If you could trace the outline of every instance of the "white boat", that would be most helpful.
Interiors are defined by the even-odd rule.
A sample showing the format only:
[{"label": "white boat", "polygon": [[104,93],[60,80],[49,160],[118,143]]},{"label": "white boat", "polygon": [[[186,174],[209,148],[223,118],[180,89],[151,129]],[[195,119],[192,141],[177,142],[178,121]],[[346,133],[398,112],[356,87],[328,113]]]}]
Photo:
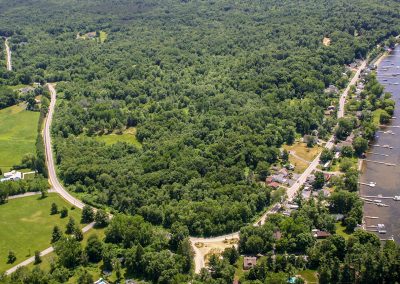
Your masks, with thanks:
[{"label": "white boat", "polygon": [[393,199],[395,201],[400,201],[400,196],[394,196]]},{"label": "white boat", "polygon": [[381,203],[383,201],[376,199],[372,201],[376,203]]},{"label": "white boat", "polygon": [[385,234],[388,232],[385,230],[378,230],[378,233],[381,234]]},{"label": "white boat", "polygon": [[376,182],[369,182],[368,186],[369,185],[371,187],[375,187],[376,186]]},{"label": "white boat", "polygon": [[383,224],[378,224],[377,227],[379,229],[384,229],[385,227],[385,225]]}]

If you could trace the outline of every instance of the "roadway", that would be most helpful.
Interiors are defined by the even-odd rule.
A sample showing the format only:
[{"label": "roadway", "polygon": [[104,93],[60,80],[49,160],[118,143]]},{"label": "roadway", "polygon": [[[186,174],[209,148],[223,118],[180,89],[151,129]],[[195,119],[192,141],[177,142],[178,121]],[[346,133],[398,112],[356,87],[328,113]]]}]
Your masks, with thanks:
[{"label": "roadway", "polygon": [[6,53],[7,69],[8,71],[12,71],[11,53],[11,51],[8,43],[8,39],[6,37],[5,43]]},{"label": "roadway", "polygon": [[57,177],[56,172],[53,156],[52,146],[51,139],[51,125],[53,117],[55,107],[56,103],[56,91],[53,84],[48,84],[48,88],[50,92],[51,98],[49,109],[46,120],[43,135],[44,139],[44,143],[46,155],[46,162],[48,169],[49,179],[52,186],[54,190],[58,193],[67,201],[71,204],[81,209],[86,205],[78,199],[73,196],[66,190],[64,188],[59,181]]},{"label": "roadway", "polygon": [[[50,90],[51,99],[43,133],[45,150],[46,152],[46,160],[48,168],[49,179],[54,191],[58,193],[66,200],[74,206],[82,209],[85,204],[78,199],[74,197],[66,191],[57,178],[53,155],[51,139],[51,125],[54,113],[56,102],[56,91],[53,84],[48,84],[49,92]],[[209,243],[220,242],[229,239],[241,238],[238,231],[230,234],[208,238],[204,238],[190,237],[191,244],[194,252],[195,272],[199,273],[201,268],[205,267],[204,257],[200,251],[195,245],[196,242]],[[287,191],[287,201],[292,201],[296,193],[305,182],[310,174],[315,170],[319,163],[320,153],[310,164],[309,166],[292,186]],[[339,101],[338,118],[344,117],[344,109],[346,98],[351,86],[356,84],[359,78],[361,72],[365,67],[367,63],[365,60],[361,65],[352,79],[342,94]],[[277,213],[282,206],[282,203],[278,203],[264,213],[254,224],[256,226],[262,225],[270,214]],[[13,273],[19,267],[27,265],[34,261],[34,256],[5,271],[7,275]],[[330,149],[334,146],[334,137],[332,136],[325,146],[325,148]],[[41,252],[42,256],[52,252],[54,247],[50,247]],[[94,223],[92,223],[83,228],[83,233],[89,230],[93,227]]]}]

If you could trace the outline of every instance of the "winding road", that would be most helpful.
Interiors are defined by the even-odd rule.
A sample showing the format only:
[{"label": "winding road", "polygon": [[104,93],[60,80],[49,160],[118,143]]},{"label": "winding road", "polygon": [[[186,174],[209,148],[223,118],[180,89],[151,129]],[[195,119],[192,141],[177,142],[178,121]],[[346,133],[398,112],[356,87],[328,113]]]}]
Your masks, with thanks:
[{"label": "winding road", "polygon": [[51,99],[49,109],[46,120],[43,135],[44,139],[44,143],[46,155],[46,162],[48,169],[50,183],[52,184],[54,190],[62,196],[66,200],[71,204],[81,209],[86,205],[78,199],[73,196],[66,190],[64,188],[59,181],[56,174],[55,163],[54,163],[52,147],[51,138],[51,125],[53,117],[56,101],[56,92],[55,88],[53,84],[48,84],[48,88],[51,95]]},{"label": "winding road", "polygon": [[5,43],[6,53],[7,69],[8,71],[12,71],[11,53],[11,52],[8,42],[8,38],[6,38]]},{"label": "winding road", "polygon": [[[65,190],[57,178],[53,155],[51,140],[51,125],[53,117],[55,107],[56,103],[56,92],[55,88],[53,84],[49,84],[47,85],[51,95],[51,99],[49,109],[47,116],[43,133],[45,150],[46,154],[46,162],[48,167],[49,179],[52,186],[51,192],[56,192],[61,195],[64,199],[74,206],[82,209],[85,204],[78,199],[74,197]],[[4,274],[8,275],[16,271],[20,267],[28,265],[34,261],[34,257],[31,257],[26,260],[7,270]],[[50,253],[54,251],[53,246],[41,251],[40,255],[43,256]],[[88,231],[94,227],[94,221],[83,228],[82,231],[84,233]]]},{"label": "winding road", "polygon": [[[46,120],[43,134],[46,154],[46,159],[49,175],[49,179],[53,187],[53,191],[57,192],[66,200],[73,205],[82,209],[85,204],[81,201],[73,196],[65,190],[57,178],[53,155],[51,139],[51,127],[56,101],[56,91],[53,83],[47,85],[51,95],[51,100],[48,113]],[[240,239],[239,231],[229,234],[215,237],[207,238],[190,237],[191,244],[194,252],[195,272],[199,273],[201,269],[205,267],[204,257],[200,250],[194,245],[197,243],[211,243],[220,242],[229,239]],[[291,202],[293,199],[296,193],[305,182],[307,178],[317,167],[319,163],[320,153],[310,164],[309,166],[292,186],[288,189],[286,194],[287,196],[286,201]],[[351,86],[355,85],[359,78],[362,70],[366,67],[368,61],[363,61],[356,73],[340,97],[339,103],[339,107],[337,115],[339,119],[344,116],[345,101]],[[253,225],[258,226],[264,224],[269,214],[277,213],[282,206],[282,203],[277,203],[263,214]],[[5,271],[6,275],[13,273],[19,267],[28,265],[34,261],[34,256]],[[334,137],[333,134],[329,141],[326,143],[325,148],[332,149],[334,145]],[[42,256],[50,253],[54,251],[53,247],[49,247],[41,252]],[[93,222],[82,229],[83,232],[86,232],[94,226]],[[11,58],[6,61],[8,62],[11,68]],[[7,55],[11,56],[8,50]]]}]

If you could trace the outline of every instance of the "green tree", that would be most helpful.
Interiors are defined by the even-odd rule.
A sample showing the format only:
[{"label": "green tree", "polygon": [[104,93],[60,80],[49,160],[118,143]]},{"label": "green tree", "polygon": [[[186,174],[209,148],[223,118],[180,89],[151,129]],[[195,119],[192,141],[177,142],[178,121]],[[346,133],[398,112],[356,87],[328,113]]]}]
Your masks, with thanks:
[{"label": "green tree", "polygon": [[109,219],[107,212],[101,209],[100,209],[96,211],[94,219],[95,221],[95,226],[99,228],[106,227],[108,225]]},{"label": "green tree", "polygon": [[58,226],[54,226],[53,229],[51,241],[51,243],[54,243],[58,241],[62,237],[62,233],[59,227]]},{"label": "green tree", "polygon": [[60,217],[63,218],[67,217],[68,215],[68,209],[65,207],[63,207],[60,212]]},{"label": "green tree", "polygon": [[76,240],[78,241],[82,241],[83,239],[83,234],[81,228],[77,225],[75,225],[73,230],[73,234]]},{"label": "green tree", "polygon": [[316,189],[320,189],[324,186],[325,182],[325,178],[323,173],[318,171],[315,174],[315,179],[313,185],[314,188]]},{"label": "green tree", "polygon": [[86,248],[85,249],[87,255],[90,262],[92,262],[96,263],[100,261],[102,257],[103,246],[101,241],[98,239],[97,235],[92,234],[88,239]]},{"label": "green tree", "polygon": [[40,251],[35,251],[34,254],[34,264],[36,265],[42,262],[40,254]]},{"label": "green tree", "polygon": [[73,217],[70,217],[68,222],[66,226],[66,229],[65,233],[68,234],[72,234],[74,231],[75,225],[76,227],[75,221]]},{"label": "green tree", "polygon": [[81,257],[82,253],[82,248],[80,243],[73,237],[62,237],[55,245],[55,251],[58,257],[58,260],[59,264],[67,268],[74,268],[80,264]]},{"label": "green tree", "polygon": [[15,262],[17,258],[15,252],[11,250],[8,253],[7,259],[7,263],[10,264],[14,263]]},{"label": "green tree", "polygon": [[58,207],[56,203],[52,203],[51,206],[50,214],[53,215],[58,214]]},{"label": "green tree", "polygon": [[86,224],[92,222],[94,219],[94,212],[92,208],[88,205],[85,205],[82,210],[81,223]]},{"label": "green tree", "polygon": [[227,248],[225,249],[222,254],[223,258],[228,260],[228,261],[231,265],[235,264],[238,259],[240,255],[236,248],[233,246],[229,248]]},{"label": "green tree", "polygon": [[359,156],[363,153],[368,149],[368,140],[365,139],[361,137],[356,137],[353,141],[353,146],[355,153]]},{"label": "green tree", "polygon": [[78,275],[77,279],[77,283],[80,284],[90,284],[94,283],[94,281],[92,275],[86,270],[81,270]]}]

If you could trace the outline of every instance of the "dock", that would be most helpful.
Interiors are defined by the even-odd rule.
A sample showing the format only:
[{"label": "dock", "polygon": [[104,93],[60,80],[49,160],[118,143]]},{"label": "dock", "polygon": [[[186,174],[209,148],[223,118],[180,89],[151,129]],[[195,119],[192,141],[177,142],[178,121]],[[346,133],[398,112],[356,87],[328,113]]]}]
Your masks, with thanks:
[{"label": "dock", "polygon": [[375,216],[364,216],[364,218],[369,219],[379,219],[379,217]]},{"label": "dock", "polygon": [[385,199],[392,199],[395,197],[384,196],[386,197],[382,196],[366,196],[364,195],[359,197],[366,198],[370,198]]},{"label": "dock", "polygon": [[367,154],[376,155],[387,157],[390,156],[388,154],[384,154],[373,152],[367,152]]},{"label": "dock", "polygon": [[366,159],[364,160],[368,162],[380,164],[388,166],[396,166],[396,164],[383,162],[379,161],[369,160],[370,159]]}]

